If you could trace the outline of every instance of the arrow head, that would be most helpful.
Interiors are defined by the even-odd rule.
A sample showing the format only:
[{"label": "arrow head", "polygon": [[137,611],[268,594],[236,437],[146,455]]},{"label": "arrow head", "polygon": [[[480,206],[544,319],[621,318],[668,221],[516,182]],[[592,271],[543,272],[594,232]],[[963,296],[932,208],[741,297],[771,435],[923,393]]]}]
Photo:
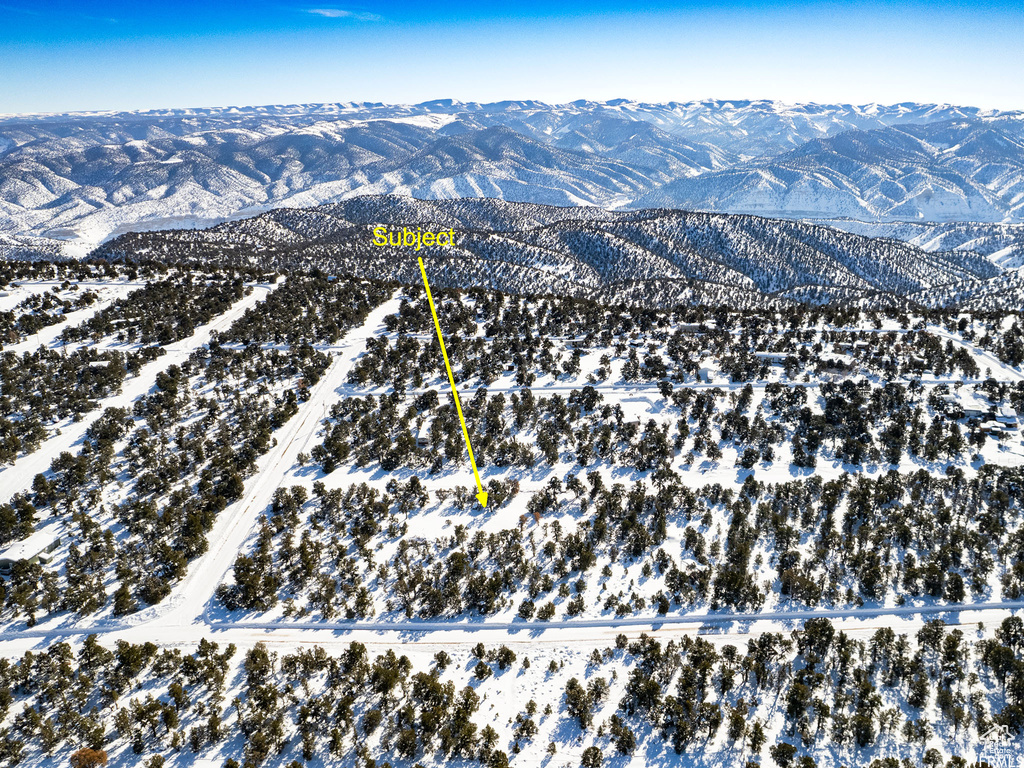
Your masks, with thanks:
[{"label": "arrow head", "polygon": [[486,508],[487,504],[488,496],[488,492],[482,491],[475,495],[482,507]]}]

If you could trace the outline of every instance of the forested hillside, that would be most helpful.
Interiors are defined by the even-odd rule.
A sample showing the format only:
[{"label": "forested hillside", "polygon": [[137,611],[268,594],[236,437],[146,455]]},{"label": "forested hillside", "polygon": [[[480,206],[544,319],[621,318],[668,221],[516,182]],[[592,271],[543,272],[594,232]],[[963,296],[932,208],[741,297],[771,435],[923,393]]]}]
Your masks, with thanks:
[{"label": "forested hillside", "polygon": [[[983,256],[964,250],[931,252],[892,239],[870,238],[811,224],[754,217],[658,210],[620,213],[588,208],[560,208],[486,200],[423,202],[401,197],[370,197],[309,209],[283,209],[205,230],[177,230],[123,235],[98,249],[95,255],[116,260],[159,259],[174,263],[216,263],[284,269],[314,269],[415,283],[418,278],[417,255],[429,259],[437,284],[455,287],[486,286],[513,293],[549,293],[668,306],[676,303],[745,306],[798,302],[860,301],[872,307],[903,302],[907,297],[925,304],[951,305],[982,294],[977,308],[1011,307],[1019,294],[1013,281],[995,290],[988,287],[1002,270]],[[409,248],[372,245],[375,225],[432,229],[455,229],[457,246],[412,252]]]},{"label": "forested hillside", "polygon": [[551,104],[528,100],[485,104],[444,99],[412,105],[360,103],[166,110],[123,113],[5,116],[0,122],[0,252],[77,255],[116,234],[143,229],[199,226],[279,207],[303,207],[374,194],[393,194],[425,200],[492,198],[531,203],[632,208],[668,207],[795,218],[848,218],[864,222],[1020,222],[1024,150],[1021,113],[942,104],[789,104],[765,99],[651,103],[622,99]]}]

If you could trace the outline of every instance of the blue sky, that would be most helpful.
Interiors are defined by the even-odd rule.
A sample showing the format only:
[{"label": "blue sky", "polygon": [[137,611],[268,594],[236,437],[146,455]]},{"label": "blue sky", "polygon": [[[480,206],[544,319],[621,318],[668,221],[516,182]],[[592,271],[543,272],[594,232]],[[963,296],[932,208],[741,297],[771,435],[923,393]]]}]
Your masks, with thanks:
[{"label": "blue sky", "polygon": [[653,101],[711,98],[774,98],[790,101],[898,102],[930,101],[1024,110],[1024,4],[1020,0],[861,2],[643,2],[639,11],[622,3],[592,2],[383,2],[339,3],[328,0],[132,1],[0,0],[0,113],[348,101],[415,102],[438,98],[486,101],[532,98],[554,102],[625,97]]}]

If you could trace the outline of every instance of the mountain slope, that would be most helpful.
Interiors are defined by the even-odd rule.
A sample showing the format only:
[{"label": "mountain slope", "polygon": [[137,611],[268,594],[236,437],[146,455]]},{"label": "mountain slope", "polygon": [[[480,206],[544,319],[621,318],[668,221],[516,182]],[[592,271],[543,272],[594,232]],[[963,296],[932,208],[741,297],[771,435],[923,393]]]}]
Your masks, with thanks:
[{"label": "mountain slope", "polygon": [[817,222],[825,225],[862,235],[895,238],[910,243],[928,251],[948,251],[953,250],[968,251],[984,255],[1004,269],[1016,269],[1024,266],[1024,224],[995,224],[952,222],[942,224],[902,222],[864,222],[847,219],[831,219]]},{"label": "mountain slope", "polygon": [[771,101],[711,101],[657,104],[620,100],[552,105],[528,100],[480,104],[443,100],[415,105],[337,104],[118,113],[0,117],[0,231],[91,244],[133,229],[202,226],[283,206],[306,207],[366,194],[407,194],[418,198],[489,197],[546,204],[684,208],[803,217],[878,220],[941,220],[1022,221],[1024,189],[1022,115],[942,105],[788,105]]},{"label": "mountain slope", "polygon": [[842,216],[868,221],[902,220],[995,222],[1020,219],[1024,198],[1024,148],[1020,125],[1010,123],[1000,130],[985,123],[951,122],[894,127],[868,131],[851,130],[829,138],[815,139],[783,155],[672,182],[635,200],[635,206],[695,207],[708,210],[808,217]]},{"label": "mountain slope", "polygon": [[[512,292],[616,297],[661,303],[726,301],[747,306],[775,298],[820,301],[861,298],[876,303],[941,290],[952,296],[968,295],[1001,273],[985,256],[959,251],[931,253],[896,240],[871,238],[807,223],[756,217],[664,210],[608,212],[593,208],[561,208],[488,200],[420,201],[394,196],[358,198],[305,210],[279,210],[204,230],[123,234],[94,253],[107,258],[208,261],[290,268],[311,268],[414,283],[419,277],[415,256],[424,255],[438,284],[467,287],[485,285]],[[414,250],[371,245],[373,225],[456,230],[456,248]]]},{"label": "mountain slope", "polygon": [[494,197],[516,201],[566,205],[625,201],[669,178],[666,174],[577,151],[560,149],[529,138],[506,127],[494,127],[441,138],[431,143],[403,162],[383,165],[376,169],[381,176],[359,188],[362,193],[399,193],[427,199],[445,199],[459,197]]}]

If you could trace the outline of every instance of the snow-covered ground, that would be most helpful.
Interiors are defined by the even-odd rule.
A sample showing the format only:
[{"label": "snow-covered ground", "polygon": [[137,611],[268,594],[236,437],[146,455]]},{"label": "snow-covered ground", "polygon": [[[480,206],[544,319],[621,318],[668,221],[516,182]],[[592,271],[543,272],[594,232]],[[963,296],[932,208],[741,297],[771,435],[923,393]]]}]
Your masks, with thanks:
[{"label": "snow-covered ground", "polygon": [[381,332],[383,318],[397,309],[398,300],[392,300],[373,310],[362,327],[356,329],[346,336],[346,350],[336,353],[331,365],[312,391],[309,399],[300,406],[300,410],[276,435],[277,444],[261,458],[256,478],[244,496],[219,515],[210,537],[211,548],[193,564],[187,577],[164,602],[129,617],[127,624],[152,624],[146,628],[183,626],[190,627],[203,622],[215,589],[223,580],[264,509],[269,505],[274,493],[297,466],[297,455],[310,449],[320,423],[346,377],[356,356],[365,346],[366,339]]},{"label": "snow-covered ground", "polygon": [[[62,321],[46,327],[34,334],[29,335],[17,342],[3,347],[2,351],[20,354],[34,350],[41,346],[52,347],[65,329],[81,323],[110,306],[116,300],[124,297],[134,289],[143,286],[147,283],[124,280],[104,282],[82,281],[74,281],[80,292],[93,291],[98,295],[97,301],[91,306],[64,314]],[[60,285],[59,281],[23,281],[17,287],[7,288],[8,296],[0,298],[0,311],[13,310],[16,305],[30,296],[42,294]]]},{"label": "snow-covered ground", "polygon": [[[324,439],[323,425],[340,399],[391,393],[388,386],[359,386],[348,381],[372,338],[389,335],[384,319],[398,310],[402,296],[394,296],[336,343],[314,345],[331,357],[330,365],[290,419],[272,434],[276,442],[261,458],[242,496],[217,514],[205,553],[189,563],[187,573],[160,603],[130,615],[44,616],[35,627],[9,624],[0,640],[0,656],[14,658],[30,650],[38,654],[66,641],[75,652],[92,633],[108,648],[122,640],[192,653],[200,637],[248,651],[262,643],[279,655],[320,647],[337,657],[358,641],[373,655],[393,650],[409,659],[415,671],[430,670],[436,654],[444,650],[454,661],[439,679],[473,687],[482,700],[475,721],[495,727],[503,750],[512,742],[513,720],[531,700],[554,711],[536,716],[540,730],[512,756],[512,765],[577,766],[586,747],[601,743],[607,765],[634,768],[671,758],[671,750],[647,724],[636,731],[642,747],[631,756],[616,756],[597,727],[617,713],[636,663],[618,644],[620,634],[633,641],[645,634],[664,644],[705,641],[719,653],[729,653],[772,632],[786,638],[812,618],[826,618],[849,639],[869,643],[882,628],[913,637],[936,617],[973,641],[993,638],[1002,619],[1024,611],[1024,600],[1002,598],[995,569],[984,592],[958,605],[927,598],[805,608],[776,592],[756,611],[710,610],[707,604],[672,608],[663,616],[651,610],[618,615],[598,605],[608,593],[637,591],[649,597],[659,580],[642,572],[640,562],[608,562],[609,575],[585,574],[587,608],[579,616],[564,616],[565,601],[556,597],[560,613],[549,621],[519,619],[510,606],[485,617],[473,614],[427,620],[386,607],[387,594],[374,594],[374,617],[357,620],[323,619],[315,613],[285,615],[283,602],[263,614],[226,611],[215,595],[219,585],[231,582],[236,554],[252,549],[260,522],[278,489],[322,482],[329,491],[363,483],[383,491],[390,480],[408,480],[415,472],[407,466],[387,473],[376,464],[342,466],[328,475],[301,457]],[[555,478],[563,482],[579,469],[564,457],[553,466],[526,469],[482,465],[482,480],[517,478],[521,491],[510,505],[492,510],[466,509],[437,501],[438,492],[473,484],[468,464],[449,464],[436,475],[418,473],[432,500],[407,518],[407,537],[436,543],[462,524],[471,535],[515,528],[530,498]],[[31,455],[0,472],[4,496],[26,488],[60,450],[74,450],[90,424],[109,406],[127,407],[151,391],[157,373],[189,356],[267,295],[275,286],[261,285],[219,318],[169,349],[82,422],[68,425]],[[623,381],[624,355],[599,347],[586,352],[575,376],[541,376],[529,388],[542,399],[591,386],[628,421],[675,420],[674,406],[656,384]],[[770,484],[818,477],[825,481],[849,474],[878,478],[890,470],[887,464],[853,466],[821,457],[814,471],[794,468],[788,445],[783,444],[773,461],[756,466],[757,481]],[[979,451],[980,461],[929,461],[906,455],[898,471],[944,476],[948,466],[975,475],[984,464],[1024,467],[1024,450],[1018,432],[1013,439],[989,440]],[[719,459],[700,458],[688,464],[681,450],[673,456],[672,467],[692,490],[713,484],[736,489],[752,472],[737,467],[738,449],[726,444]],[[581,733],[564,713],[563,692],[571,676],[586,682],[605,676],[610,691],[595,709],[595,727]],[[982,371],[989,369],[994,380],[1016,386],[1024,375],[984,349],[938,326],[926,331],[965,350]],[[725,737],[723,730],[672,764],[706,766],[731,764],[750,755]],[[217,754],[168,753],[172,765],[218,767],[241,749],[235,714],[224,714],[232,736]],[[955,375],[919,376],[925,395],[941,385],[960,403],[980,401],[979,380]],[[752,704],[757,717],[763,719],[769,743],[788,738],[781,690]],[[510,647],[519,661],[481,681],[474,677],[476,644]],[[590,468],[609,485],[651,483],[651,472],[598,462]],[[745,385],[714,376],[712,381],[675,382],[705,395],[721,389],[723,402],[738,396]],[[889,753],[849,752],[837,747],[813,747],[820,766]],[[808,388],[814,409],[822,382],[771,370],[772,384]],[[571,504],[545,514],[544,526],[559,520],[568,534],[580,515]],[[148,678],[141,689],[126,693],[120,707],[149,693],[165,701],[164,682]],[[487,387],[488,393],[513,395],[522,389],[509,371]],[[759,412],[770,394],[769,381],[753,382],[749,412]],[[112,765],[131,766],[139,760],[122,738],[111,754]],[[685,525],[672,520],[663,546],[679,553]],[[241,659],[236,656],[225,702],[242,693]],[[448,398],[445,378],[436,375],[404,397],[432,390]],[[376,561],[389,562],[396,542],[383,538],[371,544]],[[725,521],[717,510],[710,525],[700,525],[711,541],[723,540]],[[590,382],[605,352],[616,358],[599,383]],[[956,736],[938,726],[927,744],[948,746]],[[898,692],[885,689],[881,694],[886,707],[906,709]],[[374,751],[388,751],[378,731],[363,740]],[[759,583],[775,579],[770,563],[755,566]],[[196,385],[195,398],[208,396],[217,389],[208,382]],[[920,716],[939,723],[937,705],[928,704]],[[464,404],[476,394],[471,383],[460,387]],[[47,758],[32,752],[28,765],[46,765]],[[292,746],[279,760],[281,766],[298,754]],[[858,377],[876,386],[884,381],[875,375]],[[526,523],[523,539],[542,528]],[[548,743],[557,743],[557,756],[548,756]]]},{"label": "snow-covered ground", "polygon": [[[309,489],[316,480],[325,480],[329,488],[364,482],[382,489],[391,477],[411,475],[406,469],[389,475],[374,468],[350,469],[324,476],[299,463],[296,457],[311,450],[330,405],[341,397],[387,392],[389,388],[357,387],[347,383],[348,374],[365,349],[367,339],[386,334],[382,319],[398,309],[399,296],[374,310],[362,327],[349,332],[341,343],[319,346],[333,357],[331,365],[300,410],[275,437],[278,444],[259,461],[259,472],[244,496],[219,515],[210,537],[211,549],[190,566],[187,576],[164,602],[122,619],[86,620],[6,634],[7,639],[75,636],[91,632],[136,638],[144,632],[185,642],[203,631],[231,632],[253,637],[282,631],[289,639],[343,632],[345,637],[377,637],[380,642],[405,642],[401,634],[452,636],[451,642],[470,642],[476,634],[509,632],[590,640],[611,629],[711,627],[717,633],[750,632],[750,625],[771,626],[776,622],[791,624],[816,616],[825,616],[853,629],[885,617],[897,625],[922,621],[937,613],[954,620],[960,612],[1001,617],[1024,603],[992,599],[961,606],[918,604],[799,610],[778,602],[775,608],[738,616],[699,610],[663,616],[603,616],[590,610],[582,617],[525,625],[510,612],[485,620],[443,621],[404,620],[394,615],[374,621],[306,621],[282,618],[279,607],[261,619],[227,614],[213,596],[216,587],[227,579],[236,554],[250,545],[256,524],[278,487],[304,486]],[[101,405],[128,405],[150,389],[155,372],[187,358],[191,351],[208,340],[211,329],[223,329],[268,292],[269,286],[263,286],[208,326],[168,349],[168,355],[149,364],[121,393]],[[524,509],[517,505],[493,514],[463,513],[432,507],[413,520],[410,535],[433,537],[464,523],[470,530],[496,531],[513,526]],[[667,405],[654,384],[626,383],[612,375],[609,382],[593,385],[608,403],[620,405],[626,418],[644,420],[661,415]],[[27,479],[44,470],[55,452],[74,447],[92,421],[87,419],[46,442],[39,451],[0,472]],[[746,477],[736,469],[732,448],[721,459],[678,468],[698,486],[717,482],[729,487]],[[996,379],[1011,382],[1022,379],[1021,372],[938,327],[927,330],[968,349],[979,363],[991,368]],[[580,389],[596,367],[597,354],[591,354],[576,380],[568,383],[540,380],[530,388],[537,397]],[[1006,466],[1024,465],[1024,450],[1018,444],[991,441],[985,452]],[[784,482],[794,477],[787,461],[781,460],[757,477],[763,482]],[[422,481],[430,492],[471,480],[455,471]],[[542,488],[547,478],[520,472],[521,499]],[[816,472],[823,479],[837,478],[852,469],[837,462],[822,462]],[[490,393],[519,391],[510,376],[487,387]],[[693,383],[690,388],[740,390],[745,383]],[[610,484],[627,478],[622,469],[598,468]],[[964,378],[930,378],[927,384],[970,385]],[[509,473],[492,467],[482,468],[483,482]],[[567,465],[554,468],[553,476],[566,477],[572,469]],[[621,572],[621,587],[632,584],[630,572]],[[920,466],[908,458],[901,470],[912,471]],[[767,382],[755,382],[754,391],[763,391]],[[817,387],[813,380],[798,385]],[[427,386],[406,395],[429,391]]]},{"label": "snow-covered ground", "polygon": [[[0,503],[5,502],[16,493],[27,489],[36,474],[47,471],[54,457],[65,451],[70,451],[80,443],[91,425],[108,408],[129,408],[140,397],[151,391],[156,375],[171,365],[183,363],[194,350],[208,343],[211,332],[225,329],[266,296],[272,287],[268,285],[255,285],[253,291],[233,305],[231,309],[204,326],[198,327],[191,336],[163,347],[165,354],[144,365],[137,376],[125,380],[120,392],[99,402],[98,407],[79,421],[68,420],[57,426],[53,434],[43,442],[36,451],[19,457],[12,465],[0,465]],[[59,324],[45,330],[51,346],[65,324]],[[76,314],[84,314],[77,322],[85,320],[102,307],[94,307]],[[37,338],[30,343],[29,349],[37,348],[42,342]],[[50,334],[53,328],[59,329]]]}]

